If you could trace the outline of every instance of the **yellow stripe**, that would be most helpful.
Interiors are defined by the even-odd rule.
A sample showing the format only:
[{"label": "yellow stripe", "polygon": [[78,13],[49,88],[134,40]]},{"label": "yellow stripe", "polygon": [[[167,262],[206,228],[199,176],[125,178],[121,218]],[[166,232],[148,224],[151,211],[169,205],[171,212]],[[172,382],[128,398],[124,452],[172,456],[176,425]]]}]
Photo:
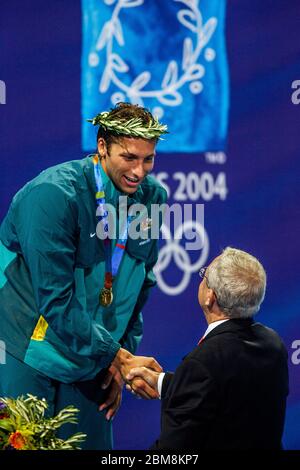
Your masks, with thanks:
[{"label": "yellow stripe", "polygon": [[97,199],[102,198],[104,198],[105,194],[103,191],[99,191],[101,192],[96,192],[96,197]]},{"label": "yellow stripe", "polygon": [[48,326],[48,324],[46,320],[45,320],[43,316],[40,316],[33,333],[31,339],[38,341],[43,341],[45,337]]}]

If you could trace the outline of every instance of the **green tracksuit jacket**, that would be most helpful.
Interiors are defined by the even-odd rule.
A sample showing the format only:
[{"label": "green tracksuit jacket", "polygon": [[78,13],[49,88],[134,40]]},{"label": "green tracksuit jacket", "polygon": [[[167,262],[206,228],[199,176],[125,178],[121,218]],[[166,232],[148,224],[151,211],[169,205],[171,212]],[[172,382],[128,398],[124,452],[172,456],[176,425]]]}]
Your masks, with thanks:
[{"label": "green tracksuit jacket", "polygon": [[[0,229],[0,337],[9,353],[49,377],[67,383],[91,379],[103,368],[109,366],[120,346],[134,352],[142,337],[142,309],[147,299],[150,288],[156,284],[152,269],[157,260],[158,253],[157,240],[152,240],[149,233],[148,238],[128,239],[125,252],[113,287],[114,299],[110,307],[99,306],[99,293],[104,283],[105,263],[103,243],[95,234],[97,224],[95,195],[96,187],[92,160],[91,156],[80,160],[64,163],[48,169],[24,186],[15,196]],[[150,207],[151,203],[162,204],[166,201],[166,192],[154,178],[147,176],[133,196],[128,198],[129,204],[140,203]],[[106,174],[102,171],[107,203],[117,206],[120,194]]]}]

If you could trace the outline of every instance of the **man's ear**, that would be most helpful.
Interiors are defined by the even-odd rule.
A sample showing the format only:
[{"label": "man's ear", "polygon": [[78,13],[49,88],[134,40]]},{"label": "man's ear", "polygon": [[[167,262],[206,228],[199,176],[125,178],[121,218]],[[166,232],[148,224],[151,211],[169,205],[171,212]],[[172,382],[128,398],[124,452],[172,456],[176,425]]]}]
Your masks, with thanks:
[{"label": "man's ear", "polygon": [[215,295],[213,290],[211,289],[207,289],[205,302],[205,306],[209,309],[207,310],[211,310],[212,307],[216,299],[215,300]]},{"label": "man's ear", "polygon": [[105,140],[101,137],[98,140],[97,144],[98,152],[101,158],[105,158],[107,153],[107,148]]}]

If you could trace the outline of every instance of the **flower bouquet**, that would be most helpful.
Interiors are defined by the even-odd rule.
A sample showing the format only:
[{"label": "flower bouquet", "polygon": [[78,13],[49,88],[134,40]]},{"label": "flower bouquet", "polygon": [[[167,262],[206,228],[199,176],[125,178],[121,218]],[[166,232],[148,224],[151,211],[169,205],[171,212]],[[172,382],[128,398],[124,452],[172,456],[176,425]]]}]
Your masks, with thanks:
[{"label": "flower bouquet", "polygon": [[22,396],[16,399],[6,398],[0,398],[0,450],[71,450],[80,449],[79,444],[85,439],[86,435],[81,433],[77,433],[65,440],[61,439],[56,436],[56,432],[64,423],[76,423],[76,414],[79,410],[71,405],[63,409],[55,417],[45,417],[45,413],[48,408],[48,405],[45,399],[40,399],[28,393],[26,397]]}]

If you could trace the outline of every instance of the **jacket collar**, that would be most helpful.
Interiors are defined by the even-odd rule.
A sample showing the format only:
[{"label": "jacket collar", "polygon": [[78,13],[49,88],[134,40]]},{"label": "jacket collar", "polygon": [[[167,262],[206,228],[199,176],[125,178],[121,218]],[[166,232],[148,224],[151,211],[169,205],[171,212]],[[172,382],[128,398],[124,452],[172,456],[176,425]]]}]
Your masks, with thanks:
[{"label": "jacket collar", "polygon": [[254,324],[255,323],[253,319],[254,318],[247,318],[245,319],[231,319],[221,324],[216,327],[211,331],[203,338],[203,342],[204,342],[211,337],[226,332],[232,331],[232,332],[248,328]]},{"label": "jacket collar", "polygon": [[[118,208],[119,200],[119,196],[127,196],[118,190],[112,181],[105,172],[100,164],[101,177],[103,182],[105,195],[105,199],[106,203]],[[97,190],[95,178],[94,173],[94,165],[92,159],[94,154],[87,156],[87,162],[86,171],[85,171],[89,186],[93,192],[94,196]],[[128,206],[142,201],[144,193],[141,183],[136,192],[131,195],[128,195]]]}]

